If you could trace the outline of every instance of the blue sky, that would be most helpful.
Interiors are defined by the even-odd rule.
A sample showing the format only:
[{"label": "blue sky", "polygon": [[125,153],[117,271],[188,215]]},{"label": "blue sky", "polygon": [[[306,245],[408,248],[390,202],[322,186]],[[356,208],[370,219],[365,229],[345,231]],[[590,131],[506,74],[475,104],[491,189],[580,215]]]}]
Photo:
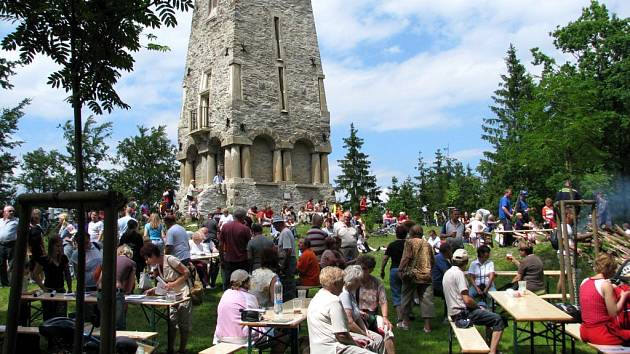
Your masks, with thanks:
[{"label": "blue sky", "polygon": [[[333,153],[330,159],[332,175],[339,172],[336,161],[343,156],[342,138],[348,135],[350,122],[354,122],[365,141],[364,150],[370,155],[373,170],[382,186],[388,186],[392,176],[404,177],[413,174],[419,150],[429,162],[436,148],[448,147],[451,155],[475,167],[488,145],[480,139],[482,118],[489,115],[490,98],[504,69],[503,59],[510,42],[516,46],[520,57],[531,69],[529,49],[536,46],[562,60],[562,54],[555,51],[548,33],[555,28],[577,18],[588,0],[520,0],[516,1],[464,0],[312,0],[326,80],[327,99],[331,113]],[[114,148],[119,140],[136,132],[136,125],[166,125],[171,138],[175,140],[181,105],[181,86],[190,25],[190,14],[181,14],[178,28],[156,31],[160,43],[172,47],[169,53],[140,52],[136,56],[135,72],[124,75],[117,88],[122,98],[133,107],[128,111],[117,110],[111,115],[98,118],[114,122],[114,135],[110,144]],[[66,94],[46,86],[46,77],[55,67],[48,59],[38,58],[32,65],[19,69],[13,80],[15,88],[0,95],[0,107],[13,107],[21,98],[30,97],[33,101],[20,125],[19,138],[25,142],[18,154],[42,147],[64,149],[58,125],[71,117],[71,109],[63,100]],[[630,0],[602,1],[620,17],[630,17]],[[6,34],[9,28],[6,23],[0,23],[0,35]]]}]

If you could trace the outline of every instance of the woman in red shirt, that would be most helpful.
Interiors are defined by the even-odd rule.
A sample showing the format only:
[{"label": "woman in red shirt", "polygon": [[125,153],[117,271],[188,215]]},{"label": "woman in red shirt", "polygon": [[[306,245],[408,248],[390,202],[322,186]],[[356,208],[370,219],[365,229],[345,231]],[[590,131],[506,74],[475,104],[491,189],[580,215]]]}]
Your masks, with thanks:
[{"label": "woman in red shirt", "polygon": [[581,340],[594,344],[603,345],[618,345],[630,342],[630,330],[622,329],[616,321],[614,321],[617,314],[624,310],[629,291],[622,291],[619,296],[615,296],[615,289],[608,279],[615,274],[616,266],[613,256],[606,254],[602,254],[596,259],[594,268],[597,274],[595,276],[585,279],[580,286],[579,297],[581,308],[581,315],[583,323],[580,328]]},{"label": "woman in red shirt", "polygon": [[555,216],[555,212],[552,204],[553,202],[551,198],[546,198],[545,202],[545,206],[542,209],[542,215],[544,222],[546,228],[550,228],[555,229],[556,227]]},{"label": "woman in red shirt", "polygon": [[301,243],[301,249],[302,253],[300,257],[297,262],[297,268],[299,275],[300,280],[299,281],[300,285],[307,286],[316,286],[320,285],[319,280],[320,270],[320,266],[317,257],[310,247],[310,242],[308,239],[304,239]]}]

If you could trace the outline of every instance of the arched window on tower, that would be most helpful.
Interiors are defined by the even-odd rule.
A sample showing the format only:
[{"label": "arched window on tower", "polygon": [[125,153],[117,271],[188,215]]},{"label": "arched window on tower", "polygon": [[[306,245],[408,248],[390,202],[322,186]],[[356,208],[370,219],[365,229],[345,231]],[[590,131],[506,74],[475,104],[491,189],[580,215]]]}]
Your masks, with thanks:
[{"label": "arched window on tower", "polygon": [[254,139],[251,149],[251,158],[252,164],[251,168],[252,178],[257,182],[273,182],[273,142],[271,138],[266,136],[259,136]]}]

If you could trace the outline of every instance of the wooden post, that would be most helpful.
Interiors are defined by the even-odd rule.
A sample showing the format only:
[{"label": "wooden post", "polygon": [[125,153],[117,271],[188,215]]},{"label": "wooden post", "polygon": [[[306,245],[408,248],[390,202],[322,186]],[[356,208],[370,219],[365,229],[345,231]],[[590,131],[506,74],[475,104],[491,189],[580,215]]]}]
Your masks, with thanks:
[{"label": "wooden post", "polygon": [[599,243],[598,230],[599,227],[597,217],[597,208],[596,204],[593,204],[592,211],[592,227],[594,244],[595,252],[595,258],[597,258],[599,254],[600,247]]},{"label": "wooden post", "polygon": [[566,287],[565,283],[566,277],[566,272],[564,258],[564,240],[566,236],[567,231],[565,221],[565,208],[564,201],[560,201],[560,227],[558,241],[558,246],[560,265],[560,273],[559,284],[560,292],[562,295],[562,301],[566,304]]}]

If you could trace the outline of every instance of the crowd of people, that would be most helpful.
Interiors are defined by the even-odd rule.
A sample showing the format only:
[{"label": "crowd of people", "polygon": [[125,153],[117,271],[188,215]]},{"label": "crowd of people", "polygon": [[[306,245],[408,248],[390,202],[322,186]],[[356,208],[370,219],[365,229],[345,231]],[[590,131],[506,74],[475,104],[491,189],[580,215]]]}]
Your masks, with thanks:
[{"label": "crowd of people", "polygon": [[[197,279],[206,289],[215,289],[221,273],[223,292],[217,308],[217,322],[213,337],[214,342],[247,343],[248,330],[240,325],[240,309],[273,307],[275,284],[282,283],[282,301],[289,301],[297,296],[297,286],[321,287],[310,303],[307,315],[310,348],[328,353],[396,353],[394,330],[408,331],[418,304],[424,332],[430,333],[436,316],[435,297],[444,299],[444,311],[452,320],[486,326],[492,333],[490,352],[497,353],[505,322],[501,316],[490,311],[492,301],[487,292],[497,290],[495,269],[489,242],[484,236],[489,227],[518,228],[520,220],[533,211],[527,204],[527,192],[521,192],[514,210],[511,205],[512,190],[507,189],[499,204],[498,221],[488,211],[478,210],[470,220],[457,209],[451,210],[439,233],[432,230],[425,236],[423,227],[410,220],[403,211],[395,217],[391,210],[384,211],[383,222],[395,229],[395,240],[388,244],[382,257],[379,277],[373,275],[377,262],[367,245],[367,233],[360,213],[353,214],[335,203],[330,209],[325,201],[310,201],[296,213],[292,207],[283,207],[277,215],[271,207],[230,210],[226,208],[218,208],[206,215],[196,214],[200,227],[194,232],[187,231],[177,220],[173,205],[151,212],[131,203],[121,210],[118,226],[117,270],[116,274],[117,302],[116,325],[117,329],[126,329],[125,295],[140,291],[149,294],[178,293],[185,297],[191,294]],[[76,234],[78,230],[68,213],[58,214],[58,227],[44,249],[44,231],[40,226],[41,212],[35,208],[31,216],[28,237],[29,252],[28,275],[43,291],[72,292],[78,259]],[[625,308],[628,291],[618,289],[607,281],[614,273],[616,265],[612,256],[602,255],[595,262],[596,275],[585,280],[580,287],[580,300],[598,304],[583,311],[582,337],[595,343],[616,344],[630,340],[630,331],[608,321]],[[85,291],[97,291],[100,287],[104,228],[102,211],[91,211],[85,233]],[[537,294],[545,293],[543,261],[534,253],[535,242],[524,237],[516,243],[519,254],[509,259],[517,270],[517,275],[502,290],[515,286],[520,280],[526,280],[527,290]],[[3,286],[8,286],[9,274],[7,270],[17,234],[18,221],[13,206],[5,206],[0,224],[0,278]],[[186,350],[194,310],[190,300],[170,309],[171,327],[169,342],[173,346],[179,332],[179,351]],[[43,302],[43,320],[68,314],[65,302]],[[547,199],[541,213],[546,227],[557,227],[553,200]],[[296,225],[300,223],[310,223],[310,229],[299,238]],[[478,257],[470,261],[464,244],[472,244]],[[219,253],[218,257],[196,260],[194,256]],[[575,191],[568,184],[566,193],[575,198]],[[390,287],[389,292],[382,282],[387,276]],[[271,352],[282,352],[284,348],[276,345]],[[395,309],[390,315],[389,297]]]}]

